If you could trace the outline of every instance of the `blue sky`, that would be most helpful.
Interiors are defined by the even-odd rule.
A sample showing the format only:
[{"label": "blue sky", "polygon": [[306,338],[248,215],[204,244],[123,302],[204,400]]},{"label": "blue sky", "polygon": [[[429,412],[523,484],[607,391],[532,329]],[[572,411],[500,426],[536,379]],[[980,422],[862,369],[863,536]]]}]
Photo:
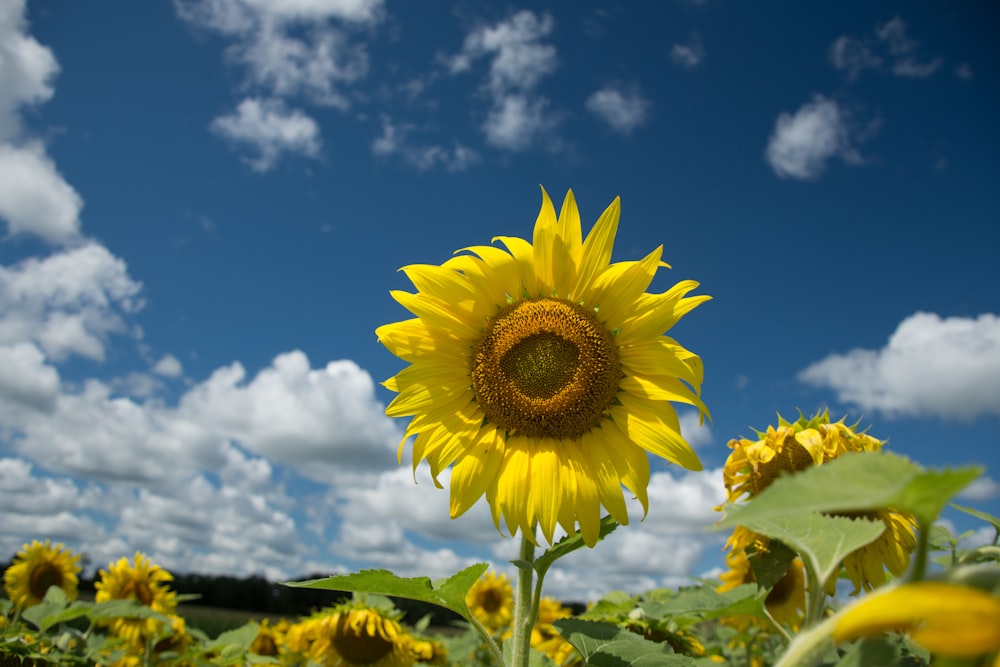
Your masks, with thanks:
[{"label": "blue sky", "polygon": [[[669,264],[652,288],[692,278],[714,299],[689,315],[672,333],[706,363],[704,393],[715,427],[684,424],[707,469],[694,475],[655,463],[649,514],[590,552],[577,553],[548,578],[550,593],[575,600],[616,588],[637,591],[709,572],[722,563],[721,536],[703,531],[715,518],[727,441],[786,416],[827,406],[927,466],[982,463],[991,469],[960,502],[1000,514],[996,451],[1000,441],[1000,193],[996,10],[987,3],[776,3],[763,13],[733,1],[504,3],[413,3],[384,0],[180,0],[154,3],[0,0],[0,556],[35,538],[54,538],[87,553],[95,567],[140,548],[172,571],[284,577],[385,566],[404,575],[442,576],[481,559],[508,571],[516,542],[498,536],[482,503],[456,522],[447,518],[447,494],[394,458],[403,425],[382,414],[391,395],[377,384],[403,365],[375,341],[375,327],[407,316],[387,292],[409,287],[399,266],[444,261],[453,250],[503,235],[530,236],[543,185],[557,200],[573,187],[586,229],[615,196],[623,197],[615,260],[637,259],[662,243]],[[949,513],[960,530],[976,525]]]}]

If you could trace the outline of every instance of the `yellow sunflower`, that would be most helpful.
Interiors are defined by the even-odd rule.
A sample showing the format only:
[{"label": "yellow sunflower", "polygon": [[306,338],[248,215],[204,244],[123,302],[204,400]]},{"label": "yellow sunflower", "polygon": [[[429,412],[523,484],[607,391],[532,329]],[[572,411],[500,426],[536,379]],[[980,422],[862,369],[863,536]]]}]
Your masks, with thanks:
[{"label": "yellow sunflower", "polygon": [[531,636],[531,646],[544,654],[557,665],[561,666],[578,663],[580,659],[576,654],[574,647],[560,634],[553,624],[557,620],[572,616],[572,610],[553,598],[544,597],[539,600],[538,612]]},{"label": "yellow sunflower", "polygon": [[[802,416],[794,423],[779,417],[778,428],[771,426],[754,441],[747,439],[731,440],[728,444],[732,451],[724,467],[724,481],[730,503],[758,495],[782,474],[799,472],[815,465],[821,465],[847,453],[879,451],[883,445],[881,441],[844,423],[844,419],[831,423],[827,409],[810,418]],[[885,583],[885,568],[898,577],[905,571],[916,542],[915,535],[916,523],[913,517],[888,507],[872,512],[841,512],[834,515],[882,521],[887,528],[876,540],[845,557],[843,565],[856,593],[863,589],[870,590]],[[734,551],[742,551],[752,543],[759,549],[767,549],[767,539],[738,526],[726,544]],[[829,581],[826,589],[832,593],[836,581]]]},{"label": "yellow sunflower", "polygon": [[[798,558],[794,558],[786,573],[772,588],[765,599],[765,607],[775,621],[796,631],[800,628],[804,619],[806,602],[805,593],[805,576],[803,562]],[[729,569],[720,576],[722,584],[715,589],[719,592],[725,592],[743,584],[756,582],[748,557],[743,549],[730,551],[726,558]]]},{"label": "yellow sunflower", "polygon": [[617,198],[604,212],[584,240],[573,191],[568,192],[558,218],[545,190],[532,241],[514,237],[495,237],[507,247],[473,246],[440,265],[411,265],[403,268],[417,292],[392,291],[392,296],[417,317],[377,328],[377,337],[390,351],[411,364],[383,384],[398,395],[385,410],[392,417],[411,417],[399,450],[414,435],[413,465],[427,458],[434,478],[452,464],[450,516],[460,516],[485,495],[498,530],[502,519],[511,535],[519,531],[533,541],[537,524],[550,544],[557,524],[570,533],[578,527],[587,545],[597,544],[602,505],[622,525],[628,522],[623,485],[647,508],[648,452],[692,470],[701,470],[701,462],[682,436],[672,402],[689,403],[708,416],[700,395],[703,372],[701,359],[664,334],[685,314],[710,296],[685,297],[698,283],[684,280],[663,293],[646,293],[661,262],[662,245],[640,261],[610,262],[621,207]]},{"label": "yellow sunflower", "polygon": [[249,653],[265,656],[277,656],[283,652],[284,640],[290,626],[288,621],[284,619],[272,625],[269,619],[260,620],[257,634],[248,649]]},{"label": "yellow sunflower", "polygon": [[513,588],[505,575],[491,571],[485,573],[472,587],[466,595],[466,602],[473,616],[483,624],[489,631],[494,633],[507,627],[512,623],[514,601]]},{"label": "yellow sunflower", "polygon": [[29,544],[24,544],[4,574],[4,585],[8,597],[16,607],[23,609],[40,603],[51,586],[62,588],[70,599],[76,599],[77,593],[80,555],[75,555],[61,543],[52,546],[48,539],[43,543],[36,540]]},{"label": "yellow sunflower", "polygon": [[[173,578],[169,572],[152,563],[149,558],[140,552],[136,552],[132,564],[125,556],[115,563],[109,564],[108,569],[99,571],[99,579],[95,584],[95,602],[102,602],[118,599],[131,599],[144,605],[161,614],[172,615],[176,608],[176,593],[169,588],[169,583]],[[142,645],[147,640],[157,636],[160,632],[161,622],[153,618],[118,618],[110,621],[110,627],[113,634],[126,640],[133,645]]]},{"label": "yellow sunflower", "polygon": [[370,667],[411,667],[415,661],[410,638],[390,612],[373,606],[369,606],[362,601],[350,601],[305,619],[290,628],[285,638],[291,649],[302,654],[312,661],[326,667],[351,667],[363,665]]}]

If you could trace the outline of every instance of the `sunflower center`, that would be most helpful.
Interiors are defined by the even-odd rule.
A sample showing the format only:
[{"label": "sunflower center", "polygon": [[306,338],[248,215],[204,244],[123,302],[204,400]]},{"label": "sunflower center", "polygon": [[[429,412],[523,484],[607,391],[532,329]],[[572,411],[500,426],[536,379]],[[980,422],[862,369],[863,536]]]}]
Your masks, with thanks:
[{"label": "sunflower center", "polygon": [[62,587],[64,579],[62,570],[53,563],[45,562],[33,568],[30,574],[28,587],[32,596],[38,599],[43,599],[51,586]]},{"label": "sunflower center", "polygon": [[765,489],[783,473],[794,473],[802,471],[813,466],[814,462],[808,450],[795,440],[793,432],[789,431],[780,447],[772,459],[764,463],[757,464],[756,471],[751,477],[752,495],[757,495]]},{"label": "sunflower center", "polygon": [[151,606],[154,596],[152,591],[146,582],[137,580],[131,580],[122,588],[122,598],[131,597],[146,606]]},{"label": "sunflower center", "polygon": [[620,363],[613,334],[599,321],[593,312],[567,300],[551,298],[540,298],[521,301],[501,309],[488,323],[473,353],[471,371],[473,388],[485,416],[512,435],[555,438],[577,438],[598,425],[614,401],[621,375]]},{"label": "sunflower center", "polygon": [[478,601],[481,608],[486,611],[492,613],[501,609],[504,601],[504,597],[500,591],[489,589],[480,593]]},{"label": "sunflower center", "polygon": [[786,574],[777,581],[768,594],[765,601],[767,605],[779,605],[789,600],[794,593],[797,587],[798,577],[794,569],[795,565],[790,565]]},{"label": "sunflower center", "polygon": [[374,664],[390,653],[393,649],[393,642],[384,638],[377,633],[373,635],[368,634],[352,626],[347,615],[342,615],[338,621],[332,642],[337,652],[351,664],[362,665]]}]

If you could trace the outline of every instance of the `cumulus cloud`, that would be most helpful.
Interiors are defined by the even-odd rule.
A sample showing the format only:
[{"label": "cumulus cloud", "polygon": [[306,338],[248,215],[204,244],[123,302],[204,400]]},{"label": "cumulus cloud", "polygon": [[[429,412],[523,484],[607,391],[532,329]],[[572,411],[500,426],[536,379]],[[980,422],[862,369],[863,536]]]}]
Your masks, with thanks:
[{"label": "cumulus cloud", "polygon": [[965,500],[980,501],[986,501],[994,498],[1000,495],[1000,484],[991,477],[987,475],[983,475],[976,479],[964,489],[958,493],[958,497]]},{"label": "cumulus cloud", "polygon": [[804,180],[817,178],[831,158],[838,157],[848,164],[857,164],[862,161],[860,155],[852,143],[852,135],[844,112],[835,101],[817,94],[813,100],[803,105],[793,114],[784,112],[779,115],[765,151],[765,159],[779,177]]},{"label": "cumulus cloud", "polygon": [[490,66],[485,88],[493,104],[482,127],[488,143],[498,148],[513,151],[521,151],[535,145],[558,124],[558,117],[550,111],[548,99],[537,93],[536,88],[541,81],[555,71],[558,61],[555,46],[541,42],[554,30],[554,21],[548,13],[540,16],[528,10],[523,10],[494,25],[479,26],[466,36],[461,52],[447,59],[449,68],[453,74],[469,71],[476,60],[485,57],[490,58]]},{"label": "cumulus cloud", "polygon": [[128,328],[123,316],[137,311],[144,305],[140,295],[141,286],[128,275],[125,263],[99,244],[89,243],[42,258],[28,258],[10,267],[0,266],[0,344],[15,344],[30,341],[38,345],[53,360],[62,360],[73,354],[99,361],[104,358],[106,339],[109,334],[123,332]]},{"label": "cumulus cloud", "polygon": [[637,89],[625,90],[619,87],[611,86],[596,91],[588,97],[585,105],[587,109],[609,124],[612,129],[623,134],[629,134],[635,129],[645,123],[650,105]]},{"label": "cumulus cloud", "polygon": [[943,318],[934,313],[917,312],[901,322],[884,347],[878,350],[855,349],[843,354],[833,354],[809,366],[799,373],[799,379],[812,385],[832,389],[840,401],[857,405],[867,410],[877,410],[888,416],[922,416],[967,420],[983,415],[1000,416],[1000,316],[987,313],[974,318],[958,317]]},{"label": "cumulus cloud", "polygon": [[161,376],[174,378],[182,375],[183,369],[180,361],[172,355],[167,354],[160,358],[153,367],[153,372]]},{"label": "cumulus cloud", "polygon": [[844,72],[849,80],[855,80],[863,70],[881,71],[884,63],[888,63],[888,71],[895,76],[910,78],[924,78],[932,75],[943,65],[943,59],[937,57],[927,61],[918,60],[915,53],[918,43],[909,37],[907,24],[897,15],[890,20],[876,26],[873,37],[857,38],[846,35],[839,36],[828,49],[828,58],[835,68]]},{"label": "cumulus cloud", "polygon": [[248,147],[256,153],[255,157],[246,158],[247,163],[256,171],[263,172],[271,170],[284,154],[298,154],[314,158],[318,156],[321,144],[319,127],[315,121],[301,110],[288,108],[280,99],[247,98],[243,100],[233,113],[215,118],[211,124],[212,131],[239,146]]},{"label": "cumulus cloud", "polygon": [[0,145],[0,218],[5,219],[11,234],[28,233],[36,235],[52,244],[63,244],[73,241],[79,236],[80,224],[78,216],[83,204],[82,200],[75,190],[64,180],[39,142],[29,142],[20,146],[9,144]]},{"label": "cumulus cloud", "polygon": [[[10,140],[18,136],[21,130],[20,107],[28,105],[37,104],[48,100],[53,94],[52,80],[58,72],[58,65],[51,51],[37,42],[27,31],[28,26],[25,16],[26,0],[9,0],[0,5],[0,141]],[[0,177],[1,184],[6,178]]]},{"label": "cumulus cloud", "polygon": [[700,36],[698,32],[693,32],[690,38],[686,44],[677,43],[672,46],[670,56],[673,62],[688,69],[692,69],[700,65],[704,59],[705,53]]},{"label": "cumulus cloud", "polygon": [[421,171],[440,166],[448,171],[457,172],[464,171],[479,161],[480,157],[476,151],[456,141],[451,149],[442,146],[414,143],[408,138],[416,128],[411,124],[395,124],[387,115],[381,117],[382,132],[373,142],[371,147],[373,154],[379,157],[397,156],[405,163]]}]

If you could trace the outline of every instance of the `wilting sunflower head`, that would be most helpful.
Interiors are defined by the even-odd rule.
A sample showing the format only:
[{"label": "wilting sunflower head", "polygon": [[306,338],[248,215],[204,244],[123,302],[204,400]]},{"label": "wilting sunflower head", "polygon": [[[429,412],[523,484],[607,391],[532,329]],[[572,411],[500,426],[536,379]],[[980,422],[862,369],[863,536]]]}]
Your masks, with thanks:
[{"label": "wilting sunflower head", "polygon": [[610,262],[619,218],[618,199],[606,209],[584,240],[574,193],[568,192],[558,217],[545,190],[532,241],[514,237],[496,237],[506,247],[472,246],[440,265],[411,265],[403,268],[417,292],[392,291],[392,296],[416,317],[377,328],[378,340],[410,365],[383,384],[398,394],[385,411],[391,416],[411,418],[399,450],[414,435],[413,466],[426,458],[434,478],[451,465],[451,516],[460,516],[485,494],[496,526],[534,538],[536,525],[551,544],[556,524],[571,533],[578,528],[589,547],[597,542],[602,505],[620,524],[629,522],[622,486],[647,506],[648,452],[692,470],[701,470],[699,459],[681,435],[674,401],[694,405],[703,417],[709,414],[699,395],[703,374],[701,359],[664,334],[685,314],[711,297],[686,297],[699,284],[684,280],[663,293],[646,292],[662,263],[660,247],[639,261]]},{"label": "wilting sunflower head", "polygon": [[[132,563],[125,556],[118,561],[99,571],[99,579],[95,584],[95,601],[102,602],[118,599],[129,599],[149,607],[154,611],[169,615],[175,611],[177,602],[175,592],[168,587],[173,578],[171,574],[159,566],[152,563],[148,557],[140,552],[136,552]],[[134,644],[142,644],[147,640],[156,636],[160,633],[161,622],[153,618],[117,618],[109,622],[113,634],[124,638]]]},{"label": "wilting sunflower head", "polygon": [[491,571],[483,574],[470,589],[466,596],[466,602],[472,614],[490,631],[494,633],[505,628],[511,624],[513,617],[513,605],[514,599],[513,588],[505,575]]},{"label": "wilting sunflower head", "polygon": [[364,665],[370,667],[410,667],[415,659],[411,649],[411,640],[395,618],[396,614],[390,610],[368,605],[363,599],[356,599],[336,606],[302,621],[289,629],[287,640],[290,648],[301,652],[318,664],[345,667]]},{"label": "wilting sunflower head", "polygon": [[[765,607],[775,621],[794,630],[800,627],[805,615],[805,572],[801,559],[795,558],[790,564],[786,573],[770,590],[765,600]],[[745,548],[731,550],[726,557],[727,565],[729,569],[720,576],[721,584],[715,589],[721,593],[748,583],[757,583]],[[756,619],[746,616],[736,618],[730,617],[729,625],[746,627],[752,624],[759,624]]]},{"label": "wilting sunflower head", "polygon": [[883,442],[844,424],[845,418],[831,424],[828,410],[824,410],[809,418],[801,415],[795,422],[789,422],[779,415],[778,426],[769,426],[765,432],[758,432],[758,440],[734,439],[727,444],[732,449],[724,468],[724,478],[729,502],[736,502],[745,496],[752,497],[760,493],[782,474],[799,472],[814,465],[821,465],[847,452],[879,451]]},{"label": "wilting sunflower head", "polygon": [[23,609],[40,603],[51,586],[62,588],[70,599],[76,599],[77,593],[80,555],[75,555],[61,543],[53,546],[48,539],[43,543],[36,540],[29,544],[24,544],[21,551],[16,554],[13,562],[4,575],[4,585],[8,597],[16,607]]}]

